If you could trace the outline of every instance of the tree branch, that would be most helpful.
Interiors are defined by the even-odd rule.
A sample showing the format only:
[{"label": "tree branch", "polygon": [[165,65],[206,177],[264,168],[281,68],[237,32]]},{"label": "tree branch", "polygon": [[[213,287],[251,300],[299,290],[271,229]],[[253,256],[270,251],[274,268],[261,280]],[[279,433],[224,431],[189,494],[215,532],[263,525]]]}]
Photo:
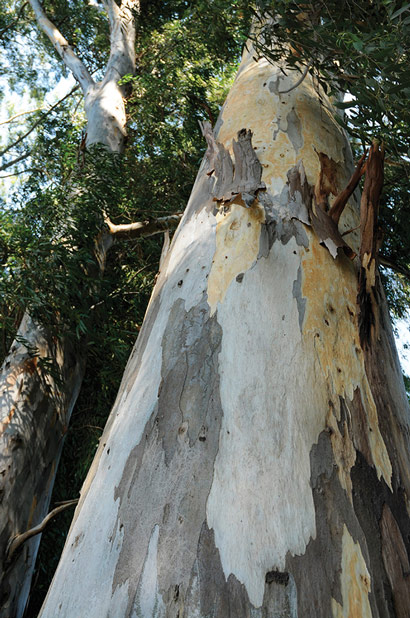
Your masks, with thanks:
[{"label": "tree branch", "polygon": [[0,166],[0,171],[3,171],[9,167],[27,158],[31,153],[31,151],[29,151],[24,154]]},{"label": "tree branch", "polygon": [[151,236],[169,230],[175,229],[179,223],[183,213],[178,213],[173,215],[162,217],[156,219],[133,223],[116,225],[112,223],[108,217],[105,218],[105,222],[109,229],[110,235],[115,239],[130,240],[142,237]]},{"label": "tree branch", "polygon": [[39,107],[39,108],[32,110],[25,111],[17,113],[10,117],[6,120],[0,122],[0,126],[13,122],[16,118],[26,115],[32,114],[42,110],[46,108],[42,107]]},{"label": "tree branch", "polygon": [[0,38],[2,37],[4,33],[16,24],[22,15],[25,8],[28,4],[28,1],[23,3],[19,10],[15,19],[9,24],[3,28],[0,32]]},{"label": "tree branch", "polygon": [[47,17],[39,1],[40,0],[29,0],[31,6],[35,14],[39,26],[43,33],[47,36],[67,67],[71,70],[75,78],[79,83],[85,95],[90,86],[95,84],[88,70],[80,59],[75,53],[68,42],[52,22]]},{"label": "tree branch", "polygon": [[54,516],[70,507],[75,505],[78,503],[78,499],[74,499],[63,503],[55,508],[43,519],[41,523],[27,531],[12,538],[7,548],[6,552],[7,560],[10,561],[13,555],[22,544],[30,538],[42,532],[50,521]]},{"label": "tree branch", "polygon": [[328,214],[335,222],[337,224],[348,200],[356,188],[365,170],[364,164],[367,153],[367,150],[360,159],[345,189],[338,194]]},{"label": "tree branch", "polygon": [[113,80],[117,81],[129,73],[133,74],[135,70],[135,31],[133,15],[133,10],[138,9],[139,5],[139,0],[123,0],[120,7],[116,3],[114,0],[102,0],[109,18],[110,28],[110,55],[107,66],[103,83]]},{"label": "tree branch", "polygon": [[307,75],[312,65],[312,61],[310,61],[305,68],[299,80],[293,85],[288,89],[282,91],[278,90],[278,94],[286,94],[297,88],[303,82]]},{"label": "tree branch", "polygon": [[381,265],[394,271],[402,275],[407,279],[410,281],[410,270],[397,264],[387,257],[380,254],[379,253],[378,258],[380,265]]},{"label": "tree branch", "polygon": [[27,132],[21,136],[15,141],[7,146],[5,149],[0,152],[0,156],[2,156],[9,151],[9,150],[17,145],[32,133],[33,130],[44,121],[49,114],[68,98],[78,89],[77,84],[72,90],[55,104],[37,120]]}]

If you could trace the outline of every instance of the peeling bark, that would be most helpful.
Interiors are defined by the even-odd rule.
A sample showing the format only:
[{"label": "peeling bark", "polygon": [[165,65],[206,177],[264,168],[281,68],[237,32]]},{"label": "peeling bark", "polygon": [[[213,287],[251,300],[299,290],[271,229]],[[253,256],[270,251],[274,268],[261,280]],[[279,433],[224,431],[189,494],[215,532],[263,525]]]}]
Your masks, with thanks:
[{"label": "peeling bark", "polygon": [[360,212],[360,227],[361,233],[360,256],[361,267],[359,281],[358,302],[360,309],[359,319],[360,333],[362,345],[367,345],[371,337],[378,336],[377,308],[378,300],[376,289],[376,262],[377,254],[381,244],[382,236],[378,226],[378,216],[379,202],[384,176],[383,168],[384,164],[384,150],[375,142],[371,146],[366,166],[366,174],[361,201]]},{"label": "peeling bark", "polygon": [[[353,188],[352,159],[344,134],[329,112],[330,103],[307,76],[294,89],[289,82],[280,93],[281,69],[261,60],[254,62],[252,50],[246,53],[213,135],[205,126],[208,149],[183,218],[164,259],[139,339],[129,360],[118,396],[84,487],[60,564],[41,613],[42,618],[112,615],[145,617],[292,618],[392,618],[408,612],[408,578],[396,566],[407,567],[410,515],[409,412],[382,290],[377,290],[380,337],[362,349],[357,300],[358,267],[341,252],[330,253],[320,242],[358,227],[360,215]],[[250,143],[262,169],[241,151],[240,181],[234,183],[239,133]],[[347,187],[334,213],[311,201],[316,186],[318,201]],[[350,233],[351,252],[360,253],[357,233]],[[253,201],[241,200],[249,179]]]}]

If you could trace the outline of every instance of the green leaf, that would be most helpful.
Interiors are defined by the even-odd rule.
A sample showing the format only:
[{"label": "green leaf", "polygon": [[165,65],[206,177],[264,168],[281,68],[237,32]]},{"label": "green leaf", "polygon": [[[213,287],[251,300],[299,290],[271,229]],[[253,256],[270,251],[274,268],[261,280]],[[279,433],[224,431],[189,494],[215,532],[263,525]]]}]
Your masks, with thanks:
[{"label": "green leaf", "polygon": [[408,4],[394,12],[391,16],[391,20],[393,20],[395,19],[410,8],[410,3],[408,3]]}]

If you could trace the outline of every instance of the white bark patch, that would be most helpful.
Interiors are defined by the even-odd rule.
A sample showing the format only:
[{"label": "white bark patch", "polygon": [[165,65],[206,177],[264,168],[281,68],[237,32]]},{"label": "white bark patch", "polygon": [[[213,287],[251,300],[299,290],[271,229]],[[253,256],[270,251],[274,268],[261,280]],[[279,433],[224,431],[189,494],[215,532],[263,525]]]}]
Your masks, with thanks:
[{"label": "white bark patch", "polygon": [[213,528],[225,576],[233,573],[245,586],[252,604],[259,608],[263,600],[266,572],[271,569],[284,570],[286,553],[303,554],[310,538],[315,537],[315,513],[310,481],[310,451],[325,423],[323,411],[326,407],[322,383],[315,389],[317,379],[313,348],[304,347],[299,327],[297,303],[292,294],[292,282],[296,279],[300,260],[296,243],[293,238],[286,246],[275,242],[267,259],[260,259],[252,269],[245,273],[242,283],[232,282],[223,302],[218,308],[218,320],[223,330],[222,345],[219,361],[221,369],[221,400],[224,413],[220,437],[220,448],[215,464],[214,478],[207,504],[207,524]]},{"label": "white bark patch", "polygon": [[372,613],[368,595],[371,589],[371,580],[359,543],[354,542],[345,524],[343,530],[342,550],[341,579],[341,590],[343,602],[341,606],[335,599],[332,599],[332,608],[333,618],[372,618]]},{"label": "white bark patch", "polygon": [[53,618],[58,614],[61,618],[76,616],[99,617],[111,611],[113,616],[125,615],[115,609],[128,602],[128,586],[124,585],[117,587],[113,595],[113,580],[122,546],[122,533],[117,522],[119,502],[114,500],[115,489],[120,483],[127,460],[132,450],[140,441],[145,426],[156,405],[161,378],[162,349],[161,344],[171,308],[177,299],[183,298],[188,309],[198,303],[206,289],[208,272],[215,248],[215,217],[203,210],[197,215],[193,215],[176,237],[164,277],[165,281],[161,295],[161,303],[154,328],[151,332],[144,351],[138,373],[133,377],[133,366],[127,367],[127,374],[134,379],[114,407],[112,414],[116,414],[106,446],[98,462],[98,466],[76,520],[70,532],[56,575],[41,616]]},{"label": "white bark patch", "polygon": [[165,609],[164,604],[158,590],[157,569],[157,556],[159,532],[159,526],[156,525],[152,533],[148,548],[147,555],[139,585],[133,609],[132,618],[160,618],[165,615]]},{"label": "white bark patch", "polygon": [[87,147],[96,144],[105,144],[111,152],[121,152],[124,147],[124,140],[126,136],[126,116],[124,102],[120,88],[115,79],[102,84],[94,84],[88,88],[84,101],[84,105],[87,118]]}]

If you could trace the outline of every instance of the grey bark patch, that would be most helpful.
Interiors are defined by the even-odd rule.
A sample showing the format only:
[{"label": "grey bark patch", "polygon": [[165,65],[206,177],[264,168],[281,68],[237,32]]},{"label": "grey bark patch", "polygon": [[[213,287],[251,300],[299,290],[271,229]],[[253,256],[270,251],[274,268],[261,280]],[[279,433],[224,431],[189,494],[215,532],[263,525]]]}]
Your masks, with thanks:
[{"label": "grey bark patch", "polygon": [[292,293],[296,301],[298,310],[299,323],[300,331],[302,332],[303,323],[305,312],[307,299],[302,296],[302,271],[301,266],[299,266],[297,275],[297,279],[293,282],[293,286]]},{"label": "grey bark patch", "polygon": [[[400,615],[394,607],[394,596],[383,560],[383,538],[381,532],[383,509],[386,504],[393,514],[405,542],[408,555],[410,555],[410,541],[409,537],[410,527],[403,489],[392,493],[383,480],[379,480],[373,466],[369,466],[362,453],[358,452],[355,465],[351,472],[351,476],[353,484],[353,494],[354,510],[367,541],[367,548],[369,556],[368,561],[371,566],[370,572],[372,584],[370,599],[372,606],[376,606],[373,615],[382,618],[387,618]],[[408,607],[399,609],[407,611]]]},{"label": "grey bark patch", "polygon": [[[318,442],[311,450],[311,480],[316,516],[316,538],[310,541],[303,556],[287,556],[286,571],[293,576],[297,590],[298,616],[332,616],[331,598],[342,604],[341,577],[349,577],[348,573],[341,573],[343,528],[346,526],[355,543],[359,543],[361,551],[371,578],[371,589],[369,593],[369,601],[373,618],[388,618],[395,615],[389,582],[383,566],[381,539],[379,524],[382,514],[383,505],[387,503],[395,517],[404,539],[409,530],[407,513],[401,493],[392,494],[383,480],[379,481],[373,467],[369,466],[360,452],[357,453],[356,463],[351,472],[353,487],[353,504],[340,484],[337,467],[334,459],[329,433],[325,430],[320,434]],[[346,404],[341,400],[340,425],[348,421]]]},{"label": "grey bark patch", "polygon": [[249,600],[245,587],[238,581],[234,575],[230,574],[227,581],[223,572],[219,552],[215,545],[213,530],[210,530],[204,520],[199,539],[197,551],[197,557],[192,569],[190,583],[186,596],[183,617],[190,618],[195,615],[208,618],[262,618],[261,611],[253,607]]},{"label": "grey bark patch", "polygon": [[270,571],[266,575],[265,582],[266,580],[263,607],[263,618],[267,617],[272,618],[298,618],[297,601],[297,592],[295,582],[293,576],[287,572]]},{"label": "grey bark patch", "polygon": [[262,226],[260,241],[259,253],[258,257],[267,257],[274,242],[278,240],[286,245],[293,236],[298,245],[307,248],[309,245],[308,237],[302,223],[306,223],[308,220],[307,210],[300,192],[292,194],[290,190],[290,183],[284,186],[280,196],[272,196],[268,193],[262,192],[258,194],[258,200],[263,207],[265,212],[265,222]]},{"label": "grey bark patch", "polygon": [[276,78],[271,80],[268,82],[268,86],[269,90],[272,94],[279,95],[279,90],[280,78],[278,75]]},{"label": "grey bark patch", "polygon": [[[206,299],[186,313],[182,300],[177,300],[172,308],[162,341],[162,377],[157,406],[146,426],[140,443],[136,445],[128,458],[121,481],[115,490],[114,499],[120,501],[117,520],[113,533],[122,525],[121,549],[114,578],[113,590],[128,580],[129,586],[129,604],[126,616],[131,615],[148,550],[148,543],[154,525],[158,524],[157,573],[158,594],[168,603],[170,590],[178,586],[180,600],[184,598],[189,583],[192,566],[195,560],[202,524],[206,516],[206,502],[212,482],[214,462],[218,450],[222,411],[219,394],[218,358],[222,333],[215,316],[210,318]],[[155,487],[154,491],[147,493],[147,487]],[[131,571],[134,575],[131,582],[128,575]],[[172,612],[165,615],[175,616]]]},{"label": "grey bark patch", "polygon": [[291,141],[296,153],[303,147],[304,140],[303,142],[302,128],[300,120],[294,109],[293,107],[287,116],[287,133]]}]

